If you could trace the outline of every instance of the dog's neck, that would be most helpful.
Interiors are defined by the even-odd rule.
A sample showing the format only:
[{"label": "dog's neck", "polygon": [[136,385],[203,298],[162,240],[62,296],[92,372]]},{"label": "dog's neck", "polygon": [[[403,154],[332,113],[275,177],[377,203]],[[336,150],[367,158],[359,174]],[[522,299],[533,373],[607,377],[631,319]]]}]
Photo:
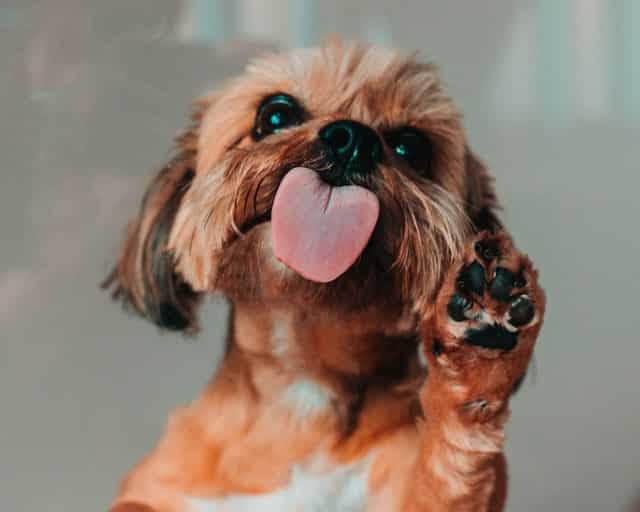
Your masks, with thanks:
[{"label": "dog's neck", "polygon": [[388,386],[402,382],[411,376],[415,365],[416,343],[408,321],[403,326],[396,322],[392,325],[382,323],[386,316],[374,311],[367,313],[339,315],[329,311],[302,311],[278,304],[234,303],[231,310],[230,351],[242,359],[259,395],[271,400],[284,388],[301,381],[313,383],[328,391],[332,404],[348,409],[361,399],[363,391],[374,386]]}]

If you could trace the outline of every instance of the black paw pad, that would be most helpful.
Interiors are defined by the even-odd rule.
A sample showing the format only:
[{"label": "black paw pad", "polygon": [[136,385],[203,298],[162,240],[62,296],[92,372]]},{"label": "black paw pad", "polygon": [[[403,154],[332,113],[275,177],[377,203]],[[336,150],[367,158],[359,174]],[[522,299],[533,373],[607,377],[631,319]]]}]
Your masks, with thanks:
[{"label": "black paw pad", "polygon": [[465,332],[465,341],[472,345],[491,349],[510,350],[514,349],[517,344],[517,334],[509,331],[500,325],[495,324],[486,326],[481,329],[470,329]]},{"label": "black paw pad", "polygon": [[459,322],[463,321],[467,319],[465,313],[472,305],[471,301],[458,293],[455,293],[451,298],[450,302],[448,303],[447,310],[449,317],[455,321]]},{"label": "black paw pad", "polygon": [[498,267],[495,272],[495,276],[489,287],[491,297],[502,302],[507,302],[511,296],[511,292],[514,287],[514,284],[518,279],[516,274],[508,269],[503,267]]},{"label": "black paw pad", "polygon": [[496,242],[491,240],[477,241],[474,247],[476,252],[484,261],[488,262],[492,261],[500,256],[500,252],[498,246]]},{"label": "black paw pad", "polygon": [[464,267],[458,276],[457,285],[460,290],[470,291],[480,296],[484,294],[486,278],[485,277],[485,272],[483,267],[477,260],[472,263]]},{"label": "black paw pad", "polygon": [[525,296],[520,296],[513,301],[509,310],[509,323],[515,327],[520,327],[529,323],[533,318],[535,314],[535,308],[531,301]]}]

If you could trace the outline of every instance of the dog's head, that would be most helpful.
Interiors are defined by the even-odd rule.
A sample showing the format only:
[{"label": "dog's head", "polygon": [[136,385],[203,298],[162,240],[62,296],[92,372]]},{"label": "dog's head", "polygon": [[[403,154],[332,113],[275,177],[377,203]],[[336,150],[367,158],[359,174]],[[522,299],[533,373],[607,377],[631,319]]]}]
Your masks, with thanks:
[{"label": "dog's head", "polygon": [[483,166],[467,148],[459,113],[443,90],[434,67],[381,48],[334,42],[323,47],[264,57],[251,64],[245,74],[196,104],[192,124],[178,140],[178,152],[153,181],[144,198],[140,214],[131,225],[121,258],[110,279],[116,293],[164,328],[190,329],[196,326],[195,309],[201,294],[218,290],[234,300],[298,303],[304,308],[327,308],[346,312],[420,304],[432,297],[444,272],[471,230],[495,227],[495,199],[490,179]]}]

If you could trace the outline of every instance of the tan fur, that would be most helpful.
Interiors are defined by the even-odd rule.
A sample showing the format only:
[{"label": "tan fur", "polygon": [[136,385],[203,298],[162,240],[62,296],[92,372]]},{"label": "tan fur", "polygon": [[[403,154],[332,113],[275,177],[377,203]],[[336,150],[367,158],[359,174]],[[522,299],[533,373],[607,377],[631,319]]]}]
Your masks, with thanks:
[{"label": "tan fur", "polygon": [[[196,104],[193,124],[178,140],[178,155],[161,172],[148,190],[140,215],[131,224],[120,261],[106,284],[115,286],[115,295],[163,326],[190,331],[197,329],[196,308],[203,293],[222,292],[232,303],[227,351],[221,368],[198,399],[173,414],[161,443],[126,477],[112,511],[175,512],[189,509],[188,498],[271,493],[288,484],[293,466],[321,456],[336,468],[358,461],[369,461],[367,511],[416,510],[500,510],[506,496],[506,475],[501,454],[508,399],[514,380],[525,372],[539,324],[528,332],[524,347],[505,357],[465,351],[448,330],[446,308],[460,263],[481,218],[498,228],[492,182],[482,163],[469,151],[458,111],[443,90],[434,67],[391,51],[359,44],[333,41],[323,47],[261,57],[249,66],[246,73]],[[300,164],[324,172],[322,154],[315,149],[318,130],[331,121],[346,118],[362,122],[379,133],[409,125],[426,133],[435,149],[429,175],[421,175],[385,148],[385,158],[371,178],[371,188],[379,198],[381,215],[370,244],[355,265],[335,282],[322,285],[304,280],[272,257],[268,217],[277,187],[288,170]],[[299,99],[308,116],[303,124],[256,142],[250,137],[257,107],[265,96],[283,91]],[[419,342],[427,353],[437,337],[459,350],[438,361],[429,356],[430,377],[421,392],[425,371],[416,357]],[[489,392],[495,394],[496,414],[464,416],[459,407]],[[316,407],[296,407],[294,392],[312,393]],[[486,373],[500,364],[513,370],[513,376],[497,379]],[[521,258],[505,237],[505,253],[515,265]],[[525,260],[534,292],[538,294],[531,264]],[[471,369],[465,357],[479,364]]]}]

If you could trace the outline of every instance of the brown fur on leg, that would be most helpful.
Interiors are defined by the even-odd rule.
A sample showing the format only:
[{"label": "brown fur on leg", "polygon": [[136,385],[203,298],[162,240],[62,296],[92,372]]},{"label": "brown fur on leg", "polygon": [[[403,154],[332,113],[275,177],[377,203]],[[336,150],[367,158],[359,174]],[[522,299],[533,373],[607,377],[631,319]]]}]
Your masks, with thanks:
[{"label": "brown fur on leg", "polygon": [[409,510],[450,511],[500,511],[504,505],[506,490],[505,462],[502,453],[504,438],[504,426],[509,416],[509,399],[515,387],[525,374],[542,321],[545,304],[544,294],[537,284],[537,274],[528,258],[518,253],[509,237],[504,234],[492,235],[485,232],[474,239],[462,262],[452,268],[436,301],[435,312],[423,325],[422,334],[429,373],[420,397],[426,419],[421,427],[422,445],[417,471],[418,479]]}]

